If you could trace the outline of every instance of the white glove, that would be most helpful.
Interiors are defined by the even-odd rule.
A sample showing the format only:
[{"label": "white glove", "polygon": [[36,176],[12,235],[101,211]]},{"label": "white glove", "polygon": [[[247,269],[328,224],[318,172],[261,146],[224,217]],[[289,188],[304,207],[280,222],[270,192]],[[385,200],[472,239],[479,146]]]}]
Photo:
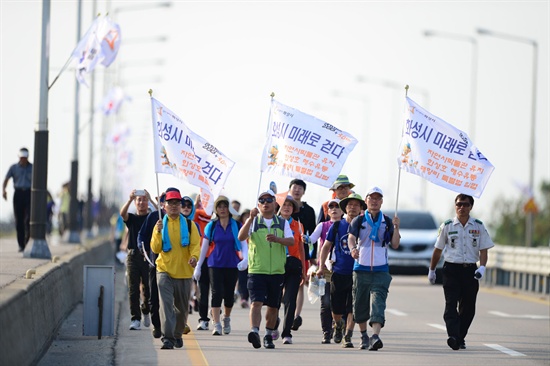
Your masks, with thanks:
[{"label": "white glove", "polygon": [[429,269],[428,278],[429,281],[432,285],[435,284],[436,280],[436,271],[434,270]]},{"label": "white glove", "polygon": [[239,271],[243,271],[247,269],[248,267],[248,260],[249,259],[245,258],[244,259],[240,261],[237,265],[237,267]]},{"label": "white glove", "polygon": [[474,277],[478,280],[479,280],[484,277],[485,269],[486,269],[485,266],[480,266],[475,272]]},{"label": "white glove", "polygon": [[194,270],[193,277],[194,280],[199,281],[201,276],[201,267],[197,265]]}]

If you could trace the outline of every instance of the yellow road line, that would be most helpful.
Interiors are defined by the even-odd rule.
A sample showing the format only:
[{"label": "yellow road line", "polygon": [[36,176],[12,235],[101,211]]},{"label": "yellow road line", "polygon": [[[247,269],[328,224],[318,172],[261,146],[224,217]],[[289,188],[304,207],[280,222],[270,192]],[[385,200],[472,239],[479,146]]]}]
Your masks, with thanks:
[{"label": "yellow road line", "polygon": [[207,366],[209,365],[207,360],[201,349],[199,344],[194,336],[193,332],[191,332],[184,336],[185,342],[184,347],[191,362],[191,366]]}]

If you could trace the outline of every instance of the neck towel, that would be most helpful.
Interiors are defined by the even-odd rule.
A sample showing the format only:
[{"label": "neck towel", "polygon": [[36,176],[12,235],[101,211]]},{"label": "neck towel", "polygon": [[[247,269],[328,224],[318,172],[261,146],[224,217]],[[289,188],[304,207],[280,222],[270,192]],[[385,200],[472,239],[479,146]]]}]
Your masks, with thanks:
[{"label": "neck towel", "polygon": [[377,221],[374,223],[369,212],[367,211],[364,216],[363,222],[366,222],[365,221],[372,227],[371,232],[369,237],[372,241],[376,242],[380,242],[379,238],[378,233],[382,219],[382,215],[383,216],[381,212],[379,212]]},{"label": "neck towel", "polygon": [[[163,219],[162,242],[162,248],[163,252],[169,252],[172,248],[169,236],[168,225],[168,215],[165,215]],[[180,225],[180,230],[181,244],[183,248],[189,245],[189,237],[188,226],[187,221],[184,216],[180,213],[179,217]]]}]

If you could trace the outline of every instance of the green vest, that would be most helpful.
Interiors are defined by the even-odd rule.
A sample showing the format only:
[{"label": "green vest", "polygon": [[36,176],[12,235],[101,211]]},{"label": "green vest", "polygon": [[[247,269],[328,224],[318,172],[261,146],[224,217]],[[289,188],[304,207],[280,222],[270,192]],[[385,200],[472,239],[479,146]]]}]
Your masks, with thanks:
[{"label": "green vest", "polygon": [[268,231],[263,217],[259,216],[254,221],[252,232],[249,239],[248,272],[254,274],[285,274],[286,250],[285,246],[278,243],[273,243],[269,242],[264,238],[270,233],[279,237],[284,237],[284,230],[285,220],[279,216],[274,216],[270,230]]}]

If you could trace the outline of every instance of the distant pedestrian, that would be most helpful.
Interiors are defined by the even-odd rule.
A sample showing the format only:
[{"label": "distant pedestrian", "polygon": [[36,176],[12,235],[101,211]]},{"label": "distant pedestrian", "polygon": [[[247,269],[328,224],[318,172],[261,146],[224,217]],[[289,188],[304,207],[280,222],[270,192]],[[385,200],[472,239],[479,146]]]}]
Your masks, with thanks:
[{"label": "distant pedestrian", "polygon": [[7,202],[7,193],[6,189],[10,178],[12,178],[14,187],[13,205],[18,243],[19,247],[19,252],[23,252],[30,237],[30,220],[31,198],[31,193],[33,166],[28,160],[29,154],[28,149],[23,147],[18,151],[19,162],[11,165],[5,177],[3,184],[3,197]]},{"label": "distant pedestrian", "polygon": [[200,238],[198,230],[195,224],[181,213],[182,199],[180,192],[176,190],[166,193],[165,205],[166,213],[162,220],[158,220],[151,241],[151,250],[158,255],[156,260],[157,272],[157,282],[159,291],[161,327],[163,332],[162,345],[161,349],[183,348],[183,341],[182,336],[184,332],[189,311],[189,300],[192,283],[192,277],[200,252]]},{"label": "distant pedestrian", "polygon": [[[353,278],[353,316],[361,332],[361,349],[367,349],[371,351],[376,351],[384,346],[379,336],[381,329],[385,324],[385,312],[387,296],[392,278],[389,272],[388,255],[388,245],[397,250],[400,243],[399,225],[400,221],[397,215],[392,219],[382,213],[381,208],[383,201],[383,194],[381,188],[374,187],[369,190],[365,199],[367,211],[353,220],[349,229],[348,245],[355,260]],[[367,334],[367,320],[372,328],[373,334],[369,339]]]},{"label": "distant pedestrian", "polygon": [[[443,253],[445,261],[443,268],[443,286],[445,301],[444,319],[448,336],[447,345],[454,350],[466,348],[465,339],[475,314],[476,299],[479,288],[479,281],[484,275],[488,257],[488,249],[492,248],[494,245],[482,221],[469,216],[474,204],[474,197],[464,194],[458,194],[455,199],[455,218],[446,221],[439,227],[439,233],[432,256],[428,278],[433,285],[436,280],[435,268]],[[480,264],[479,269],[477,265],[478,260]]]},{"label": "distant pedestrian", "polygon": [[[238,278],[238,284],[237,286],[239,295],[241,299],[241,308],[249,308],[249,293],[247,288],[248,272],[248,268],[239,271]],[[239,221],[242,227],[250,215],[250,209],[245,209],[239,217],[238,221]]]}]

